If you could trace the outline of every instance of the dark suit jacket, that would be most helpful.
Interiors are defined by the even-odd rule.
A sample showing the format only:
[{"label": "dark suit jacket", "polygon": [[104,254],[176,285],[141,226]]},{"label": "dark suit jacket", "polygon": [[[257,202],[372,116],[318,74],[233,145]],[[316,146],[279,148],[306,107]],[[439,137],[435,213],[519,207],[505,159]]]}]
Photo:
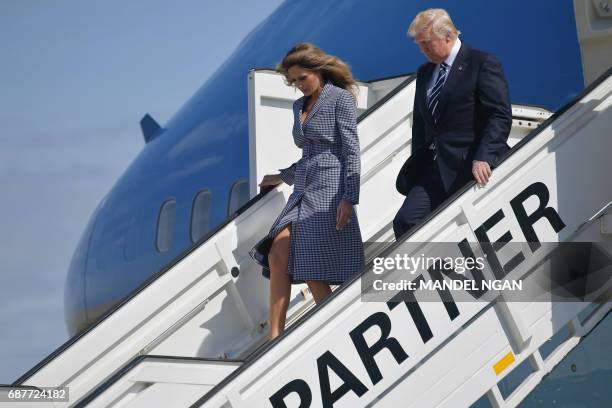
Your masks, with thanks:
[{"label": "dark suit jacket", "polygon": [[512,114],[507,84],[500,61],[492,55],[472,48],[462,43],[441,93],[438,107],[439,119],[435,124],[426,104],[427,85],[434,71],[435,64],[427,63],[418,68],[414,105],[412,135],[412,154],[400,171],[396,183],[397,190],[405,196],[428,164],[432,161],[433,154],[429,147],[434,141],[437,152],[436,162],[445,191],[450,195],[472,178],[471,170],[472,160],[487,161],[491,167],[495,167],[500,156],[508,150],[506,142],[512,125]]}]

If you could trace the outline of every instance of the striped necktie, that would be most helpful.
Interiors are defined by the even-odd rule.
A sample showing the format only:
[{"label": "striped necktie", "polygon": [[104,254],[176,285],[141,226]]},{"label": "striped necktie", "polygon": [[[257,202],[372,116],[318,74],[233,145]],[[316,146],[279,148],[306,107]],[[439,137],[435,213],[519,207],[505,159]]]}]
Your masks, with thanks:
[{"label": "striped necktie", "polygon": [[438,118],[436,113],[437,109],[442,88],[443,88],[448,72],[449,65],[443,62],[440,66],[438,77],[431,92],[429,96],[429,100],[427,105],[430,112],[434,120],[434,123],[437,123]]}]

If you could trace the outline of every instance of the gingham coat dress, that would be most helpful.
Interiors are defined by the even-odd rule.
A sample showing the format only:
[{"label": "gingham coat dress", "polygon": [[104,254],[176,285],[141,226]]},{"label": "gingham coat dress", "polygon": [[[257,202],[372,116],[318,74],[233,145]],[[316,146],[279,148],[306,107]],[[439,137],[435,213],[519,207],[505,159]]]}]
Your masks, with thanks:
[{"label": "gingham coat dress", "polygon": [[293,107],[294,118],[293,135],[295,144],[302,149],[302,158],[288,168],[280,170],[280,176],[284,182],[295,187],[285,206],[268,233],[251,251],[252,257],[264,267],[263,275],[269,277],[267,257],[272,241],[277,234],[291,222],[292,228],[288,270],[292,283],[314,280],[323,281],[333,284],[340,284],[362,269],[364,261],[363,244],[355,210],[343,230],[336,230],[336,210],[342,198],[356,205],[359,199],[360,177],[360,152],[356,126],[356,109],[354,97],[350,92],[327,82],[302,125],[300,119],[305,97],[295,100]]}]

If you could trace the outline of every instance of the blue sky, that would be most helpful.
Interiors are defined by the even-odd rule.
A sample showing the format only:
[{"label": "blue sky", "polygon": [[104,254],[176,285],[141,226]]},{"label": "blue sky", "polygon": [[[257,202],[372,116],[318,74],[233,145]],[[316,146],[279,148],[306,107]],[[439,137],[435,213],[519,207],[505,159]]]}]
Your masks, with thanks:
[{"label": "blue sky", "polygon": [[66,274],[72,253],[92,211],[144,144],[138,122],[147,111],[163,125],[231,53],[244,37],[280,4],[281,0],[235,0],[226,3],[204,0],[183,0],[176,2],[145,0],[86,2],[74,0],[8,0],[0,2],[0,49],[3,57],[0,66],[0,121],[4,129],[0,132],[0,277],[0,384],[11,383],[68,339],[63,312],[63,291]]}]

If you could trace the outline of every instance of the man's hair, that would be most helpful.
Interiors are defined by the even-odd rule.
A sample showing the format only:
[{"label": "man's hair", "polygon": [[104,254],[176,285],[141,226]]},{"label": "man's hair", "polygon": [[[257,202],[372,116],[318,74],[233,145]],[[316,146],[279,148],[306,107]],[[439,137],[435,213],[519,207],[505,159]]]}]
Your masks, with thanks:
[{"label": "man's hair", "polygon": [[460,33],[453,23],[447,11],[443,9],[435,9],[431,8],[421,12],[414,18],[408,29],[407,34],[411,37],[415,37],[420,33],[426,30],[431,26],[433,34],[439,38],[443,38],[449,35],[453,38],[457,38]]}]

